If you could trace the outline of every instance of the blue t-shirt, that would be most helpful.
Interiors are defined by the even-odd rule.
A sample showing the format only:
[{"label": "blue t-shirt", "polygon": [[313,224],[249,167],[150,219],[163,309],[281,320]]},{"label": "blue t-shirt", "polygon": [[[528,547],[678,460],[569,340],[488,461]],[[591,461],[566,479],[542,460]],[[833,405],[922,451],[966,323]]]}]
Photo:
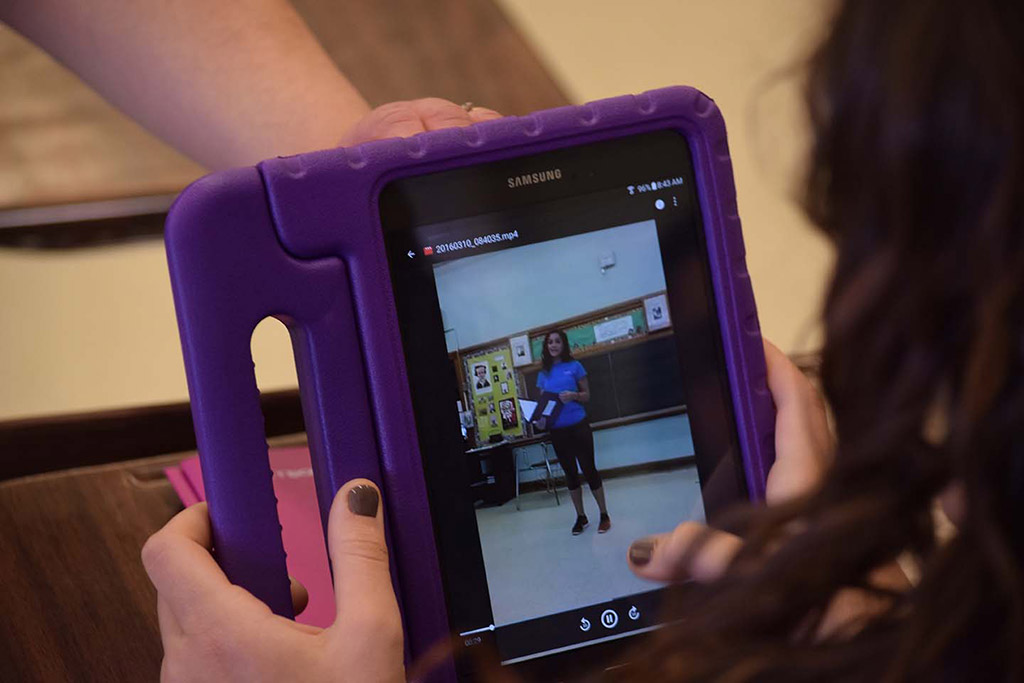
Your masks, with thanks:
[{"label": "blue t-shirt", "polygon": [[[549,371],[540,370],[537,379],[537,388],[543,392],[551,392],[557,394],[563,391],[578,391],[578,381],[588,374],[582,365],[576,360],[565,362],[556,362]],[[586,418],[584,406],[575,400],[564,404],[562,409],[554,423],[548,428],[562,428],[572,426]]]}]

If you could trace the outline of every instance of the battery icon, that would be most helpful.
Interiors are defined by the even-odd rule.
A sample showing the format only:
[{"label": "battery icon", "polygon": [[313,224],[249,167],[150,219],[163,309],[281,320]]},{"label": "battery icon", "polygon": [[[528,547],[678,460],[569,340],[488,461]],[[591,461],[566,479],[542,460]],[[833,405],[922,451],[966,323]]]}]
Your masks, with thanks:
[{"label": "battery icon", "polygon": [[426,246],[423,248],[423,252],[425,256],[429,256],[432,255],[434,250],[431,246]]}]

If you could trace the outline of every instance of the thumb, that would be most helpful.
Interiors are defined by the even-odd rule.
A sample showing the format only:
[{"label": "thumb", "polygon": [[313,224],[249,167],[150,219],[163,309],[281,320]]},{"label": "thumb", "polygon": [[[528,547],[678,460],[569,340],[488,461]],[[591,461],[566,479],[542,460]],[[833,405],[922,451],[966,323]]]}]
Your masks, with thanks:
[{"label": "thumb", "polygon": [[634,573],[643,578],[658,581],[680,581],[691,579],[700,582],[713,581],[724,572],[742,545],[742,540],[733,534],[713,529],[697,522],[689,521],[681,524],[672,532],[643,538],[633,542],[627,552],[630,566]]},{"label": "thumb", "polygon": [[383,614],[392,615],[397,620],[397,608],[389,570],[388,550],[385,541],[381,497],[377,486],[365,479],[357,479],[349,482],[340,489],[333,502],[328,523],[328,542],[333,572],[337,614],[336,622],[365,623],[366,618],[376,623]]}]

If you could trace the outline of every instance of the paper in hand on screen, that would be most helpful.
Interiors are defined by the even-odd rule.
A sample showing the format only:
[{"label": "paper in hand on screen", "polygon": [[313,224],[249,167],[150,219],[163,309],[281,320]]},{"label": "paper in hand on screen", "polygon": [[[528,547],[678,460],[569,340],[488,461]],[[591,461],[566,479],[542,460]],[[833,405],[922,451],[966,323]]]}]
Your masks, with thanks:
[{"label": "paper in hand on screen", "polygon": [[544,392],[541,395],[530,419],[533,423],[543,418],[548,426],[552,425],[557,419],[561,412],[563,405],[557,393],[551,392]]}]

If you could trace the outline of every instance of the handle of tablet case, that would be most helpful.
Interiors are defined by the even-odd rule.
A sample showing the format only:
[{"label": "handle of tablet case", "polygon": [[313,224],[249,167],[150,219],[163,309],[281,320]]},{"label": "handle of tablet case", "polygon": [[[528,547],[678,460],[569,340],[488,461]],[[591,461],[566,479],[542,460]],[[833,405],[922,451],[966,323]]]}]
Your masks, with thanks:
[{"label": "handle of tablet case", "polygon": [[[262,182],[255,168],[227,171],[198,181],[183,193],[169,213],[165,235],[204,484],[209,504],[216,558],[230,580],[260,598],[277,614],[292,618],[291,598],[262,417],[250,348],[252,332],[261,320],[271,315],[287,323],[292,337],[319,503],[324,527],[334,494],[346,480],[358,475],[380,481],[359,345],[354,328],[346,269],[340,259],[295,260],[282,249],[271,221]],[[329,405],[346,406],[346,413],[331,420],[322,419]]]}]

